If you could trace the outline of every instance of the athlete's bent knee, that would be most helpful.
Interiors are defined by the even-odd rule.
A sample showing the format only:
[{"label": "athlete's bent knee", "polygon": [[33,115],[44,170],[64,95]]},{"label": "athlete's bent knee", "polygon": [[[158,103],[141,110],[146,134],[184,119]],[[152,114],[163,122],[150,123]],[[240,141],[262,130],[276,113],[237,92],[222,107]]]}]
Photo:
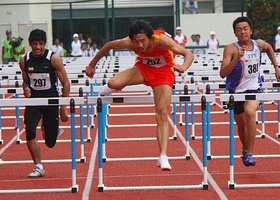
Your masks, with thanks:
[{"label": "athlete's bent knee", "polygon": [[48,148],[53,148],[55,146],[56,142],[56,140],[54,141],[45,141],[46,146],[50,147]]}]

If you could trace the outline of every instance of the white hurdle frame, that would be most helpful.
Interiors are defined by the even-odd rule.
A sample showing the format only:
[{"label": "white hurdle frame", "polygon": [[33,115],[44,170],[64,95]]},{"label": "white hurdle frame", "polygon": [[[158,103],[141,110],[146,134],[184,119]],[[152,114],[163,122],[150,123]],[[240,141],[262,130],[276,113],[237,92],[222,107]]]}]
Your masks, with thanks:
[{"label": "white hurdle frame", "polygon": [[[238,184],[234,182],[234,136],[233,138],[234,132],[234,127],[233,123],[234,119],[234,101],[248,101],[253,100],[264,101],[268,101],[275,100],[280,101],[280,93],[273,93],[269,94],[265,93],[245,93],[241,94],[221,94],[220,96],[220,100],[223,101],[229,101],[230,111],[230,178],[228,182],[228,187],[229,189],[240,188],[252,188],[256,187],[257,188],[264,187],[268,188],[269,187],[280,187],[280,183],[259,184]],[[255,156],[253,157],[257,157],[259,156]]]},{"label": "white hurdle frame", "polygon": [[[224,89],[226,85],[225,83],[198,83],[198,88],[203,89],[201,90],[206,90],[207,86],[210,87],[210,90],[214,89],[215,90],[220,89]],[[222,139],[231,137],[229,136],[211,136],[207,142],[208,148],[208,159],[223,158],[227,158],[230,156],[216,156],[211,155],[211,149],[210,138],[213,139],[211,138]],[[257,138],[265,138],[265,124],[264,117],[265,113],[264,108],[264,104],[261,109],[261,111],[257,110],[257,113],[261,112],[262,118],[261,124],[262,130],[259,135],[256,135]],[[278,88],[278,92],[279,91],[280,85],[280,83],[276,82],[263,82],[262,85],[262,90],[265,91],[266,89],[273,88]],[[280,120],[274,123],[278,123],[278,133],[276,133],[276,137],[278,137],[280,130]],[[223,122],[225,123],[218,123],[227,125],[230,123],[228,122]],[[272,157],[269,155],[265,155],[265,157]],[[238,156],[235,156],[235,158],[238,158],[242,155]],[[234,138],[239,138],[238,136],[234,136]],[[275,155],[275,157],[279,157],[280,155]],[[272,94],[270,93],[264,93],[267,94]],[[215,123],[211,123],[212,125]],[[219,98],[219,96],[216,97]]]},{"label": "white hurdle frame", "polygon": [[[145,85],[139,84],[141,85],[128,86],[126,87],[121,91],[126,92],[133,92],[131,93],[114,93],[114,96],[116,96],[123,95],[121,96],[135,94],[135,91],[138,92],[148,92],[146,93],[152,95],[153,92],[151,87]],[[174,84],[173,89],[173,94],[176,94],[176,91],[183,91],[186,86],[191,90],[195,90],[196,86],[195,84]],[[120,141],[129,140],[133,141],[138,140],[156,140],[155,136],[151,138],[150,137],[148,138],[106,138],[107,141]],[[141,124],[121,125],[110,125],[106,123],[106,127],[109,128],[129,127],[133,127],[138,126],[136,127],[142,126],[146,127],[147,126],[156,126],[156,124]],[[142,113],[136,114],[138,113],[128,114],[113,114],[107,113],[106,117],[113,116],[124,116],[137,115],[141,116],[146,115],[154,115],[154,113]],[[177,127],[176,120],[176,112],[173,112],[173,116],[174,120],[173,127],[174,133],[173,131],[173,136],[168,139],[171,139],[175,140],[177,139],[176,130],[176,125]],[[94,86],[93,92],[99,92],[99,90],[103,87],[101,86]],[[150,106],[154,106],[153,103],[155,102],[150,102],[153,104],[149,105],[141,105],[138,104],[134,106],[133,107],[145,106],[144,107]],[[176,109],[176,103],[172,103],[172,110]],[[123,105],[116,105],[118,107]]]},{"label": "white hurdle frame", "polygon": [[[22,88],[0,88],[0,94],[2,95],[9,94],[14,95],[18,94],[22,94],[23,91]],[[16,119],[15,123],[16,123],[14,127],[8,127],[5,129],[11,129],[16,130],[17,137],[19,137],[19,126],[18,128],[19,124],[18,125],[19,121],[18,116],[19,118],[17,111],[18,113],[18,106],[16,106],[16,112],[15,116],[16,114]],[[0,144],[2,144],[5,142],[2,139],[2,129],[3,131],[2,124],[2,119],[3,121],[2,117],[1,117],[0,122]],[[0,116],[3,116],[2,115],[2,109],[0,106]],[[17,96],[16,97],[17,99]]]},{"label": "white hurdle frame", "polygon": [[[55,192],[70,192],[74,193],[78,192],[78,186],[76,182],[76,149],[75,134],[76,136],[75,129],[75,104],[83,104],[84,102],[84,98],[82,97],[77,97],[73,98],[69,97],[62,97],[58,98],[35,98],[13,99],[1,99],[0,102],[0,107],[7,106],[35,106],[58,105],[69,105],[70,103],[71,123],[71,151],[72,157],[70,160],[72,164],[72,186],[69,188],[52,188],[30,189],[22,189],[4,190],[0,190],[0,194],[11,193],[32,193]],[[11,164],[18,163],[22,164],[27,163],[33,163],[33,161],[6,161],[0,160],[0,164]],[[46,162],[46,160],[42,160],[42,163]]]},{"label": "white hurdle frame", "polygon": [[[83,123],[84,125],[83,114],[83,108],[84,102],[79,104],[80,108],[80,115],[78,115],[79,118],[80,116],[80,125],[78,126],[73,127],[75,128],[79,128],[80,130],[80,139],[76,139],[75,142],[80,142],[81,149],[80,158],[76,160],[78,162],[85,163],[86,159],[85,155],[84,154],[84,141],[89,141],[88,139],[84,140],[84,128]],[[26,140],[21,140],[20,137],[20,133],[19,129],[20,129],[19,115],[19,111],[17,109],[16,111],[16,131],[17,139],[16,143],[18,144],[22,144],[26,143]],[[18,95],[18,92],[21,93],[23,92],[22,88],[12,88],[8,89],[8,88],[6,89],[11,91],[9,92],[12,93],[16,92],[15,95]],[[43,161],[46,163],[59,162],[71,162],[71,160],[69,159],[65,159],[61,160],[47,160]],[[77,92],[81,89],[83,89],[83,87],[72,87],[71,92]],[[62,142],[72,142],[72,139],[66,139],[62,140],[57,140],[57,143]],[[11,163],[15,164],[19,163],[16,161],[7,161],[6,164],[11,164]],[[23,161],[21,163],[31,163],[34,161]],[[45,143],[45,141],[43,140],[38,140],[38,143]],[[85,87],[84,89],[87,89],[84,91],[89,91],[89,87]],[[5,90],[5,88],[0,88],[0,92]],[[0,126],[0,130],[1,132],[2,125]],[[66,127],[68,128],[72,128],[71,125],[70,127]],[[80,96],[79,98],[85,98]],[[16,106],[16,108],[19,108],[19,106]],[[90,137],[89,133],[87,137]],[[23,99],[21,98],[15,98],[18,99]],[[63,128],[65,127],[61,126],[59,126]],[[30,98],[28,99],[32,99],[34,98]],[[1,160],[0,158],[0,162],[1,164]],[[81,102],[83,101],[78,100]],[[77,116],[73,116],[76,117],[78,117]],[[72,97],[67,97],[70,98]],[[0,108],[1,110],[1,105]]]},{"label": "white hurdle frame", "polygon": [[[206,117],[203,117],[204,126],[202,131],[204,136],[203,143],[203,183],[196,185],[181,185],[159,186],[136,186],[114,187],[110,187],[104,186],[103,179],[103,165],[102,163],[108,159],[104,160],[104,149],[105,145],[104,130],[105,129],[104,116],[107,113],[103,113],[103,109],[105,104],[120,103],[153,103],[154,101],[153,96],[125,96],[121,97],[107,96],[102,97],[90,97],[88,100],[88,104],[97,104],[98,116],[98,165],[99,169],[98,173],[99,177],[98,191],[102,192],[105,190],[139,190],[162,189],[204,189],[204,190],[208,189],[207,176],[207,167],[206,144]],[[210,95],[173,95],[170,102],[203,102],[204,106],[202,107],[203,116],[205,116],[206,102],[211,102],[215,101],[215,95],[208,94]],[[158,158],[152,157],[146,158],[124,158],[110,159],[112,161],[125,161],[138,160],[136,161],[145,160],[155,160]],[[177,159],[186,159],[186,157],[175,157]],[[169,158],[174,160],[174,156]]]},{"label": "white hurdle frame", "polygon": [[[16,117],[16,123],[15,127],[5,127],[5,129],[15,129],[16,131],[17,138],[16,143],[19,144],[26,143],[26,141],[20,139],[20,134],[19,130],[20,128],[20,124],[19,117],[20,119],[19,112],[19,106],[16,106],[16,114],[15,119]],[[85,127],[84,126],[83,120],[79,114],[79,116],[81,119],[79,129],[80,127],[80,134],[83,140],[89,142],[91,141],[90,132],[89,126]],[[19,94],[23,94],[23,89],[21,88],[15,87],[17,88],[0,88],[0,94],[9,94],[14,95],[17,99]],[[70,89],[70,93],[79,93],[82,89],[82,95],[86,94],[87,96],[90,91],[90,87],[89,85],[87,86],[71,86]],[[79,139],[77,139],[76,142],[81,142],[81,162],[84,162],[85,158],[84,153],[84,142],[83,142]],[[0,144],[3,144],[4,142],[2,139],[2,128],[3,130],[2,123],[1,124],[2,119],[0,119]],[[84,132],[83,128],[87,128],[87,139],[83,139],[84,137]],[[67,139],[61,140],[62,139],[56,141],[59,142],[71,142],[71,139]],[[81,104],[80,105],[80,114],[84,115],[83,114],[83,109],[82,111],[83,105],[85,103]],[[42,140],[38,140],[38,143],[43,143],[46,141]],[[66,128],[71,128],[66,126],[61,126],[59,127]],[[0,108],[0,116],[1,114],[1,106]],[[87,118],[89,118],[89,115],[86,115]],[[15,84],[18,85],[18,83]],[[71,94],[70,95],[71,98]]]}]

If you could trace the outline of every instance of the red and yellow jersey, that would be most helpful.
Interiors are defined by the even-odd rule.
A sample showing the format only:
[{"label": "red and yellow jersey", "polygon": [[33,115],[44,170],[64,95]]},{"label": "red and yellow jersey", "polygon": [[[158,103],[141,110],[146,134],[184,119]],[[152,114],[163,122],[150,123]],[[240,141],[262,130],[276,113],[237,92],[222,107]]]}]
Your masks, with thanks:
[{"label": "red and yellow jersey", "polygon": [[145,65],[157,68],[166,66],[173,67],[175,63],[175,58],[174,60],[175,55],[176,54],[172,51],[168,49],[163,49],[158,46],[159,40],[161,34],[165,34],[166,35],[172,39],[172,38],[169,34],[162,30],[154,30],[154,34],[152,38],[155,45],[153,51],[148,53],[136,51],[138,50],[134,48],[133,51],[138,55],[136,59],[137,59],[138,63],[140,61]]}]

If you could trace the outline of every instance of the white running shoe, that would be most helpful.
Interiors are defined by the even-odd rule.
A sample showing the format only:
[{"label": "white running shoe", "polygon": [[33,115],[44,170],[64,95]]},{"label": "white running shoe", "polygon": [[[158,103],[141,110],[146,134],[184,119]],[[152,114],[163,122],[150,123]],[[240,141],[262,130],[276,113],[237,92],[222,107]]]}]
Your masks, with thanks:
[{"label": "white running shoe", "polygon": [[109,88],[107,84],[105,84],[101,89],[99,92],[100,95],[102,96],[106,94],[109,94],[115,92],[117,91],[114,89]]},{"label": "white running shoe", "polygon": [[158,167],[159,167],[163,170],[171,170],[171,167],[169,163],[168,159],[166,155],[161,155],[158,160],[157,163]]},{"label": "white running shoe", "polygon": [[29,179],[30,178],[43,177],[45,174],[45,170],[44,169],[42,170],[38,167],[36,165],[32,172],[28,174]]},{"label": "white running shoe", "polygon": [[57,138],[61,136],[60,135],[64,132],[64,129],[60,128],[58,128],[58,131]]}]

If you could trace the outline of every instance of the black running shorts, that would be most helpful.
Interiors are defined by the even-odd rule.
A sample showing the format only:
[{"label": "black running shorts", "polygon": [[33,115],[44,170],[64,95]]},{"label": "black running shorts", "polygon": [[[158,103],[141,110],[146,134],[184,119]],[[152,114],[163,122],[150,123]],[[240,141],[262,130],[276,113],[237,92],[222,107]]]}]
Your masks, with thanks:
[{"label": "black running shorts", "polygon": [[26,127],[26,140],[29,141],[35,138],[36,136],[36,130],[39,122],[41,118],[43,119],[43,123],[45,135],[45,142],[47,146],[51,148],[55,145],[57,137],[58,131],[59,122],[59,118],[58,114],[59,106],[26,106],[24,116],[24,123]]}]

